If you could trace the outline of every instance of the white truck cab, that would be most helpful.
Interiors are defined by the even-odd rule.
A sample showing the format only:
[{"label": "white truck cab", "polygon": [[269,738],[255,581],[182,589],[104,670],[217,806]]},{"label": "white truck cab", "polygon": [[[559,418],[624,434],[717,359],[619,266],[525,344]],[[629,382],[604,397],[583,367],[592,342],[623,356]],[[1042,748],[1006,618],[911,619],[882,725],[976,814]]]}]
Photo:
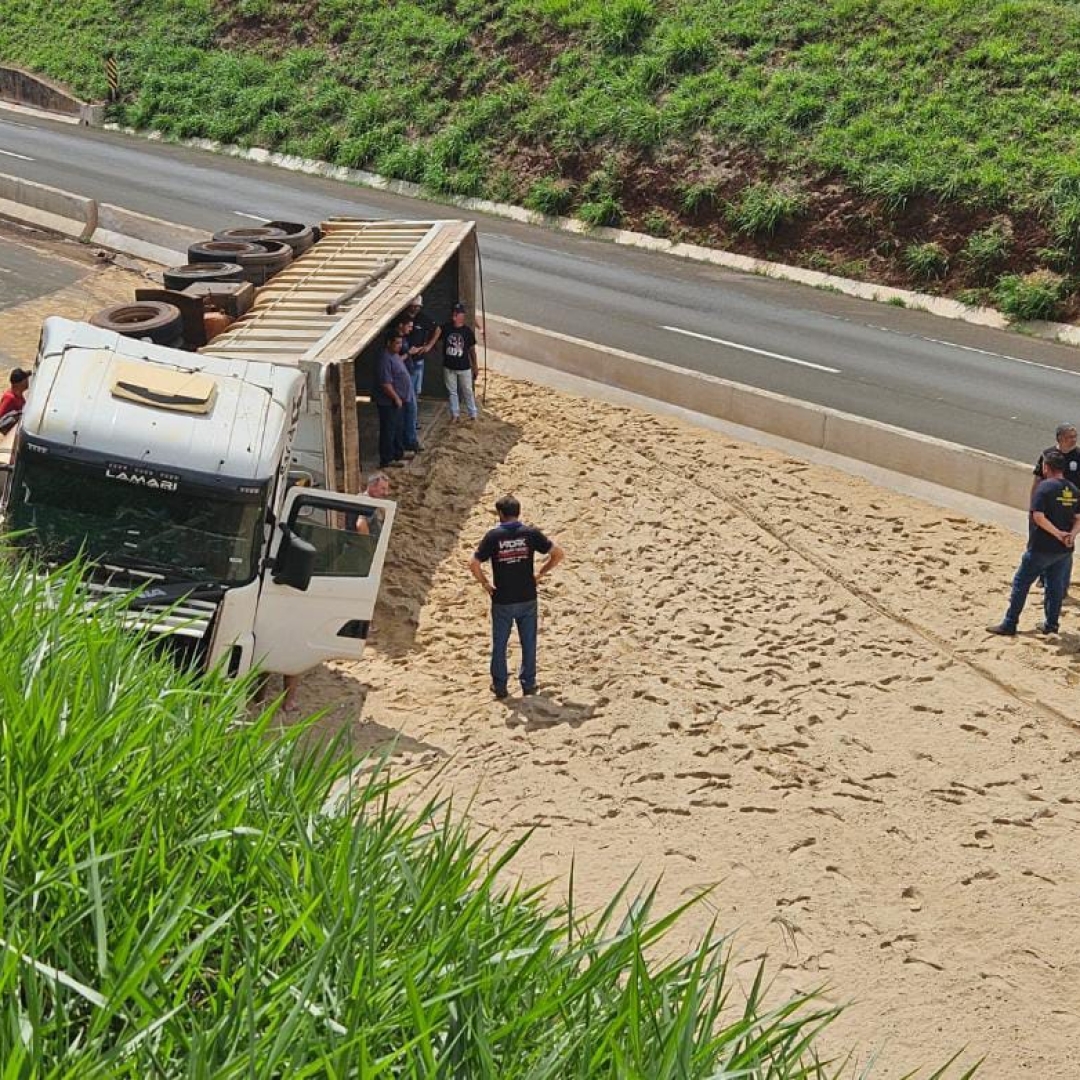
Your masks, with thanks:
[{"label": "white truck cab", "polygon": [[[102,592],[140,588],[134,619],[174,638],[183,655],[207,666],[222,662],[237,675],[256,663],[268,671],[294,675],[328,658],[359,658],[374,609],[394,515],[393,502],[288,485],[293,446],[304,405],[306,379],[298,368],[179,352],[59,318],[46,319],[32,387],[19,429],[5,510],[5,530],[16,533],[15,544],[52,566],[81,555],[94,566],[89,586]],[[354,526],[361,513],[377,526],[361,535]]]}]

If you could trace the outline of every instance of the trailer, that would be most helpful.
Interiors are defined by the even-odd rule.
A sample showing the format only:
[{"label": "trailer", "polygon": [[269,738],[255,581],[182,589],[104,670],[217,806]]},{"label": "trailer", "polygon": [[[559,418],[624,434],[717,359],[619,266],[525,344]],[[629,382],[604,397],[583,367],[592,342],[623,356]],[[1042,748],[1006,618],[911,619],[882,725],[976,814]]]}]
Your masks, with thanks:
[{"label": "trailer", "polygon": [[88,563],[87,589],[100,596],[133,591],[130,620],[168,640],[189,662],[240,674],[253,667],[290,676],[329,659],[359,659],[368,635],[392,532],[395,503],[362,497],[362,428],[371,419],[366,391],[385,330],[421,291],[437,319],[458,299],[475,311],[478,254],[473,223],[452,221],[412,222],[335,219],[322,224],[320,240],[260,290],[250,311],[198,353],[179,351],[61,318],[46,319],[24,415],[8,451],[10,480],[2,505],[4,525],[22,551],[48,568],[80,557]]}]

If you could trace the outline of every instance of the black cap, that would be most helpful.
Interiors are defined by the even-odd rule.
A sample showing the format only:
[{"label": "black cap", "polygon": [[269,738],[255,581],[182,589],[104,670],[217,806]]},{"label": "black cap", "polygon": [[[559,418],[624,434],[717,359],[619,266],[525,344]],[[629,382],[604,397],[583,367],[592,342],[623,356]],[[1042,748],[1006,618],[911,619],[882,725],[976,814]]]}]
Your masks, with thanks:
[{"label": "black cap", "polygon": [[15,368],[10,372],[9,381],[12,386],[29,380],[32,373],[20,368]]},{"label": "black cap", "polygon": [[455,303],[452,307],[452,313],[460,313],[464,314],[466,312],[466,308],[464,304],[460,301]]}]

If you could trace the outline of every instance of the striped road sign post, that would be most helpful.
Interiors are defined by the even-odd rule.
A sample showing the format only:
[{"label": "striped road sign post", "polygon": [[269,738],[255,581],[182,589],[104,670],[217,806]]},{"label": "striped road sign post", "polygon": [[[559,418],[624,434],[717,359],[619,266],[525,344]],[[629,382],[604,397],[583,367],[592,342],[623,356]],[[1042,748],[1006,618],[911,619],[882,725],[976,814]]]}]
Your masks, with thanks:
[{"label": "striped road sign post", "polygon": [[110,54],[105,58],[105,71],[108,87],[108,99],[110,103],[117,102],[119,95],[119,77],[117,61],[114,55]]}]

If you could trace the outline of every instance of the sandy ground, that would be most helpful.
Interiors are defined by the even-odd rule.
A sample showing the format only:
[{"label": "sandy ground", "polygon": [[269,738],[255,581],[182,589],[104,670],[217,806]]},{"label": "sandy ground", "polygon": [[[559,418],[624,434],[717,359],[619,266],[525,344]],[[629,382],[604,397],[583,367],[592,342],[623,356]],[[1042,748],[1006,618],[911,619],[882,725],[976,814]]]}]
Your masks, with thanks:
[{"label": "sandy ground", "polygon": [[[398,763],[473,804],[473,816],[504,840],[535,830],[516,865],[522,875],[562,890],[573,858],[579,905],[598,907],[632,873],[644,884],[662,876],[661,901],[668,907],[712,884],[714,892],[679,928],[684,941],[715,918],[734,938],[745,976],[765,952],[779,992],[825,986],[829,1000],[852,1003],[826,1039],[826,1049],[864,1063],[880,1049],[875,1076],[895,1078],[916,1065],[939,1064],[966,1045],[966,1061],[987,1053],[986,1078],[1080,1076],[1076,1039],[1080,933],[1072,926],[1079,885],[1077,792],[1080,620],[1070,604],[1059,637],[1044,640],[1029,632],[1039,615],[1034,594],[1019,639],[990,639],[982,628],[1000,616],[1021,544],[1014,536],[827,470],[682,424],[492,376],[484,419],[449,431],[396,482],[400,512],[373,642],[361,665],[321,669],[302,681],[300,705],[329,709],[323,728],[350,727],[359,746],[396,742]],[[506,490],[522,497],[527,515],[566,546],[569,561],[542,587],[541,696],[496,703],[488,693],[486,600],[464,566],[477,539],[493,522],[490,506]],[[120,269],[89,270],[78,287],[0,314],[0,331],[12,356],[30,360],[44,313],[76,315],[130,295],[138,276]]]},{"label": "sandy ground", "polygon": [[[966,1061],[987,1053],[987,1078],[1080,1076],[1076,1039],[1080,936],[1073,924],[1080,874],[1074,854],[1078,835],[1077,608],[1067,608],[1062,636],[1044,640],[1029,632],[1040,614],[1034,602],[1015,641],[990,639],[983,627],[1000,616],[1021,544],[1016,537],[833,472],[664,419],[492,376],[486,416],[474,427],[455,427],[399,481],[400,514],[372,647],[361,664],[313,673],[302,686],[302,707],[333,706],[324,726],[354,725],[358,743],[375,746],[399,731],[398,759],[460,798],[475,794],[473,816],[506,839],[536,830],[516,866],[527,879],[564,883],[573,858],[579,904],[600,907],[627,876],[663,881],[660,897],[669,907],[707,885],[716,889],[682,927],[686,937],[715,917],[732,932],[747,976],[766,950],[778,991],[826,986],[829,1000],[852,1003],[825,1042],[833,1054],[855,1049],[859,1064],[881,1050],[874,1076],[893,1077],[967,1047]],[[464,565],[479,536],[492,524],[491,503],[506,490],[521,496],[527,514],[566,546],[569,561],[542,587],[541,696],[495,703],[488,692],[486,602]]]}]

